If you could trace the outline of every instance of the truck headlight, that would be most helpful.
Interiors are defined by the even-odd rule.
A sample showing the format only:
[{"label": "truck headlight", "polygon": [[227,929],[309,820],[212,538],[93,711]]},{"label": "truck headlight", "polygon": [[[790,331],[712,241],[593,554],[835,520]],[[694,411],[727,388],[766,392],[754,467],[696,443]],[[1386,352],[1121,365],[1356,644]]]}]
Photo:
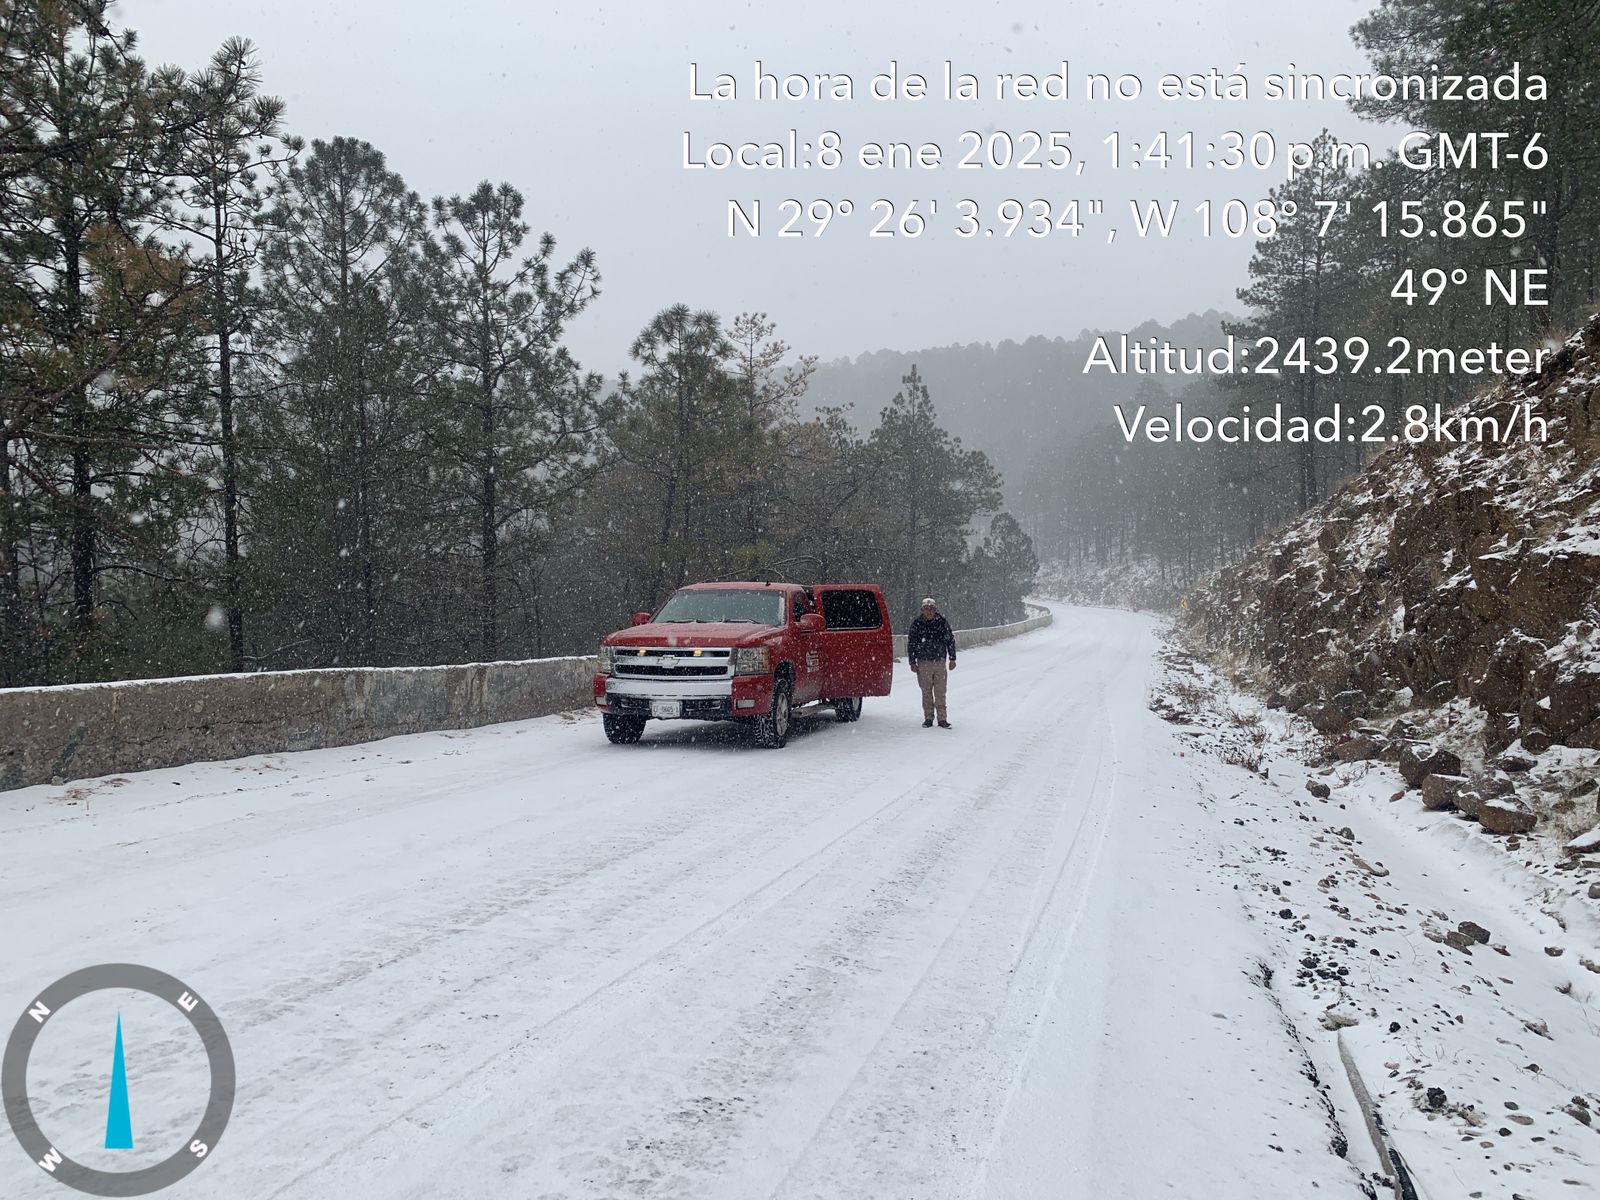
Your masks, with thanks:
[{"label": "truck headlight", "polygon": [[770,673],[770,661],[769,648],[765,646],[756,647],[735,647],[733,654],[734,674],[739,675],[756,675]]},{"label": "truck headlight", "polygon": [[603,643],[599,648],[598,655],[598,669],[600,673],[609,674],[614,673],[614,648]]}]

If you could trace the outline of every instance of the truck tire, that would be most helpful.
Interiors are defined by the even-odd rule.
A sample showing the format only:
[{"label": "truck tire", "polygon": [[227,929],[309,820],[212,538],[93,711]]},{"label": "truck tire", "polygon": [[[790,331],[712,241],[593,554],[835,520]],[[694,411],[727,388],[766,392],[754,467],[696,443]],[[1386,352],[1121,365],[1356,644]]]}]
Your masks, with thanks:
[{"label": "truck tire", "polygon": [[791,724],[791,683],[785,678],[781,678],[775,683],[771,708],[769,712],[755,719],[755,738],[758,746],[777,750],[786,744]]},{"label": "truck tire", "polygon": [[853,722],[859,720],[862,711],[863,699],[859,697],[834,699],[833,703],[836,719],[840,722]]},{"label": "truck tire", "polygon": [[606,713],[601,716],[606,738],[613,744],[633,744],[639,741],[645,728],[646,718],[642,717]]}]

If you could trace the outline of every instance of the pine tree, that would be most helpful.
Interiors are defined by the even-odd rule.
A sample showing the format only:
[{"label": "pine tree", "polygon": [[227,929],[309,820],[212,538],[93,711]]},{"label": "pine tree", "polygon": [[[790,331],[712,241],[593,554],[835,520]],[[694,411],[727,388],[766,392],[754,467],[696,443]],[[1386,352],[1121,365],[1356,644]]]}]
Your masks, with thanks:
[{"label": "pine tree", "polygon": [[914,365],[890,404],[881,411],[879,426],[869,435],[871,494],[886,533],[881,541],[887,551],[883,569],[892,582],[894,603],[907,606],[918,593],[929,589],[948,590],[959,580],[966,556],[967,528],[975,515],[998,507],[1001,480],[983,452],[967,450],[939,424],[928,388]]},{"label": "pine tree", "polygon": [[978,601],[976,617],[982,625],[994,625],[1024,619],[1023,598],[1033,586],[1039,567],[1032,540],[1009,512],[999,512],[991,519],[988,531],[974,557]]},{"label": "pine tree", "polygon": [[260,177],[292,162],[300,142],[282,137],[282,101],[263,94],[253,46],[244,39],[230,39],[214,56],[209,66],[188,80],[182,94],[189,126],[178,154],[182,207],[177,219],[202,248],[210,301],[199,319],[209,344],[205,386],[215,406],[223,548],[222,595],[228,639],[228,669],[243,670],[245,657],[241,584],[239,447],[236,414],[236,359],[248,334],[259,298],[251,282],[262,235],[266,197]]},{"label": "pine tree", "polygon": [[[1320,201],[1340,205],[1350,194],[1348,169],[1334,158],[1332,136],[1324,129],[1311,143],[1312,166],[1268,193],[1281,215],[1274,234],[1259,241],[1248,268],[1252,283],[1236,293],[1253,311],[1250,320],[1229,330],[1250,341],[1269,335],[1281,349],[1275,375],[1257,369],[1246,379],[1265,403],[1285,402],[1285,410],[1310,422],[1320,415],[1317,371],[1293,366],[1297,346],[1309,354],[1316,338],[1338,334],[1328,298],[1344,265],[1337,241],[1323,236]],[[1315,443],[1308,439],[1295,445],[1296,503],[1302,509],[1309,507],[1320,494]]]},{"label": "pine tree", "polygon": [[[1600,193],[1594,184],[1600,153],[1594,133],[1600,122],[1600,14],[1591,0],[1384,0],[1351,30],[1357,45],[1366,51],[1376,71],[1397,76],[1472,73],[1492,77],[1517,67],[1524,81],[1541,74],[1548,84],[1548,96],[1538,101],[1489,99],[1466,103],[1400,91],[1392,100],[1363,99],[1353,107],[1364,115],[1458,138],[1485,130],[1507,133],[1505,149],[1517,152],[1493,170],[1466,171],[1437,167],[1423,175],[1436,212],[1446,200],[1462,200],[1470,217],[1482,202],[1539,201],[1542,213],[1525,203],[1526,253],[1503,239],[1462,238],[1450,247],[1457,265],[1539,265],[1550,271],[1550,305],[1510,307],[1499,316],[1513,324],[1513,335],[1542,332],[1588,308],[1600,287]],[[1541,165],[1523,152],[1536,135],[1547,158]]]},{"label": "pine tree", "polygon": [[592,444],[608,412],[597,375],[583,373],[560,342],[564,327],[598,296],[600,280],[593,252],[585,248],[565,265],[556,265],[554,237],[544,233],[531,257],[520,258],[530,228],[522,219],[524,198],[514,187],[483,182],[469,195],[434,200],[433,223],[438,239],[430,244],[434,310],[441,335],[440,352],[453,379],[454,419],[449,443],[472,486],[479,559],[477,598],[480,655],[487,661],[498,657],[500,636],[501,542],[508,523],[547,522],[554,504],[571,493],[593,469]]},{"label": "pine tree", "polygon": [[731,569],[762,570],[775,566],[779,543],[785,532],[784,510],[794,496],[786,485],[785,438],[797,419],[797,404],[815,368],[815,357],[802,357],[795,365],[785,365],[791,347],[774,337],[776,327],[763,312],[738,315],[728,328],[729,353],[728,369],[741,401],[738,432],[730,447],[723,477],[733,489],[733,508],[740,521]]},{"label": "pine tree", "polygon": [[[171,99],[182,77],[171,68],[151,73],[134,53],[135,35],[109,27],[106,2],[42,4],[18,0],[7,7],[0,109],[6,115],[0,208],[0,321],[6,339],[0,468],[6,513],[0,525],[0,613],[4,623],[0,670],[13,683],[26,673],[88,678],[114,669],[100,589],[106,575],[143,572],[159,578],[169,572],[163,539],[191,500],[181,456],[192,416],[167,386],[188,335],[187,304],[199,282],[178,249],[157,240],[150,231],[170,192]],[[57,611],[65,608],[68,624],[64,653],[52,650]],[[34,636],[24,638],[24,578],[32,594]],[[65,597],[58,603],[57,564],[65,564]]]},{"label": "pine tree", "polygon": [[289,170],[270,217],[271,231],[261,255],[263,336],[274,348],[275,362],[260,364],[266,377],[250,381],[245,435],[254,492],[252,573],[262,606],[274,612],[273,632],[294,647],[292,661],[362,665],[396,660],[409,619],[403,584],[429,556],[432,494],[427,447],[435,425],[432,328],[421,272],[426,209],[372,145],[342,137],[313,143],[308,156]]},{"label": "pine tree", "polygon": [[738,445],[746,408],[737,382],[725,369],[731,350],[717,315],[677,305],[658,313],[636,339],[630,352],[641,368],[638,380],[623,380],[624,409],[615,431],[616,450],[628,470],[619,482],[629,489],[628,505],[649,516],[649,528],[639,530],[636,545],[647,547],[637,571],[633,592],[657,603],[690,578],[717,578],[729,567],[728,516],[735,496],[723,469],[727,448]]},{"label": "pine tree", "polygon": [[781,499],[781,532],[777,535],[778,555],[773,565],[787,576],[826,582],[871,577],[886,552],[878,543],[879,522],[869,500],[870,463],[866,444],[841,407],[821,407],[810,420],[787,425],[780,430],[781,475],[773,484]]}]

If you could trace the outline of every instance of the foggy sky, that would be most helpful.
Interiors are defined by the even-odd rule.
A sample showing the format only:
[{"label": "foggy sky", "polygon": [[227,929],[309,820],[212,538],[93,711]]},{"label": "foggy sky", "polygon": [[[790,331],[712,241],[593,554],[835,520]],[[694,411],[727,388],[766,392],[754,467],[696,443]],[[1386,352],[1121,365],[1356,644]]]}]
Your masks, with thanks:
[{"label": "foggy sky", "polygon": [[[308,139],[347,135],[371,141],[421,196],[468,192],[480,179],[507,180],[525,193],[533,232],[551,231],[562,259],[586,245],[597,252],[604,294],[569,330],[568,343],[585,366],[609,372],[626,365],[628,344],[654,312],[677,301],[723,313],[765,309],[794,348],[827,359],[873,350],[1064,335],[1236,305],[1252,240],[1182,236],[1142,243],[1133,237],[1125,199],[1261,199],[1282,172],[1108,170],[1101,141],[1112,128],[1141,143],[1158,130],[1194,130],[1201,145],[1228,129],[1309,140],[1321,127],[1387,147],[1395,133],[1361,126],[1339,103],[1163,102],[1154,97],[1158,75],[1244,67],[1254,86],[1266,71],[1362,72],[1367,67],[1347,32],[1376,0],[1245,2],[1180,7],[1168,0],[1033,4],[887,4],[810,0],[805,5],[584,3],[555,7],[489,0],[424,5],[413,0],[279,0],[218,5],[212,0],[122,0],[116,19],[138,31],[146,59],[198,68],[228,35],[246,35],[259,46],[267,90],[286,100],[288,129]],[[782,139],[792,126],[804,140],[833,128],[851,151],[863,140],[939,141],[952,165],[962,129],[1067,130],[1086,173],[1038,171],[683,171],[681,134],[692,129],[698,142]],[[1069,101],[873,103],[866,98],[868,80],[894,60],[935,84],[945,58],[992,86],[995,72],[1055,72],[1066,58],[1075,92]],[[1104,199],[1114,217],[1079,238],[961,240],[950,234],[955,199]],[[819,240],[728,239],[725,200],[762,198],[771,217],[784,197],[853,199],[858,212]],[[856,86],[854,103],[755,101],[752,86],[755,60],[774,73],[850,72]],[[876,198],[940,200],[940,223],[915,242],[869,239],[867,206]],[[1133,104],[1088,103],[1080,81],[1088,71],[1140,74],[1146,96]],[[730,104],[688,99],[689,62],[707,79],[719,71],[736,76],[741,96]],[[1104,245],[1104,228],[1118,226],[1116,245]]]}]

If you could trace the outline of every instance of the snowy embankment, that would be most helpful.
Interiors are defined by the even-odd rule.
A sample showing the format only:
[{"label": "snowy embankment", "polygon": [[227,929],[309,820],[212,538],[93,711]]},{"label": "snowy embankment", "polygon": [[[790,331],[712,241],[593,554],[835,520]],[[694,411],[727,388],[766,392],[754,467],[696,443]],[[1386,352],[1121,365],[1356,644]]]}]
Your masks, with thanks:
[{"label": "snowy embankment", "polygon": [[1319,505],[1258,545],[1188,602],[1184,623],[1215,663],[1251,674],[1263,694],[1279,689],[1292,709],[1330,703],[1336,711],[1318,726],[1331,733],[1344,718],[1369,718],[1385,730],[1398,715],[1414,722],[1422,705],[1435,710],[1436,742],[1471,768],[1515,766],[1514,805],[1571,838],[1595,827],[1594,775],[1600,766],[1600,319],[1599,314],[1554,349],[1539,373],[1504,377],[1451,415],[1458,429],[1476,428],[1482,436],[1394,443]]},{"label": "snowy embankment", "polygon": [[[1458,853],[1373,803],[1336,813],[1348,842],[1306,795],[1196,753],[1194,737],[1148,710],[1159,636],[1150,617],[1057,607],[1053,626],[963,655],[950,683],[953,730],[924,729],[909,672],[855,724],[804,723],[783,752],[758,751],[728,726],[654,725],[638,747],[608,746],[591,713],[15,791],[0,804],[0,845],[27,848],[0,861],[0,1002],[17,1011],[56,976],[97,961],[144,961],[201,989],[230,1032],[241,1076],[233,1123],[213,1155],[174,1195],[268,1197],[966,1197],[1361,1196],[1375,1167],[1318,1023],[1333,983],[1295,988],[1298,959],[1329,954],[1334,931],[1380,953],[1350,972],[1346,1037],[1431,1195],[1506,1194],[1475,1142],[1528,1175],[1524,1195],[1571,1194],[1562,1179],[1596,1183],[1594,1133],[1560,1111],[1552,1088],[1600,1078],[1576,918],[1560,959],[1543,955],[1552,927],[1509,875],[1485,901],[1462,896]],[[55,1042],[29,1076],[41,1122],[66,1150],[105,1167],[161,1156],[193,1126],[196,1089],[183,1035],[125,1002],[136,1151],[96,1151],[105,1123],[106,1024],[52,1020]],[[1416,931],[1432,911],[1480,920],[1511,956],[1437,946]],[[54,1197],[60,1189],[15,1150],[0,1155],[0,1195]],[[1535,1120],[1457,1144],[1452,1103]],[[1415,1073],[1447,1093],[1435,1117],[1400,1104]],[[1389,871],[1382,886],[1346,886],[1351,849]],[[1549,1042],[1499,1010],[1543,1021]]]},{"label": "snowy embankment", "polygon": [[1244,894],[1287,1016],[1296,1023],[1357,1151],[1374,1160],[1344,1076],[1341,1040],[1423,1197],[1537,1197],[1595,1194],[1600,1180],[1600,860],[1562,855],[1560,838],[1541,831],[1505,843],[1454,812],[1427,812],[1394,767],[1370,760],[1305,766],[1322,754],[1323,742],[1307,723],[1236,692],[1208,669],[1174,653],[1156,690],[1156,706],[1192,748],[1198,802],[1216,819],[1224,873]]}]

